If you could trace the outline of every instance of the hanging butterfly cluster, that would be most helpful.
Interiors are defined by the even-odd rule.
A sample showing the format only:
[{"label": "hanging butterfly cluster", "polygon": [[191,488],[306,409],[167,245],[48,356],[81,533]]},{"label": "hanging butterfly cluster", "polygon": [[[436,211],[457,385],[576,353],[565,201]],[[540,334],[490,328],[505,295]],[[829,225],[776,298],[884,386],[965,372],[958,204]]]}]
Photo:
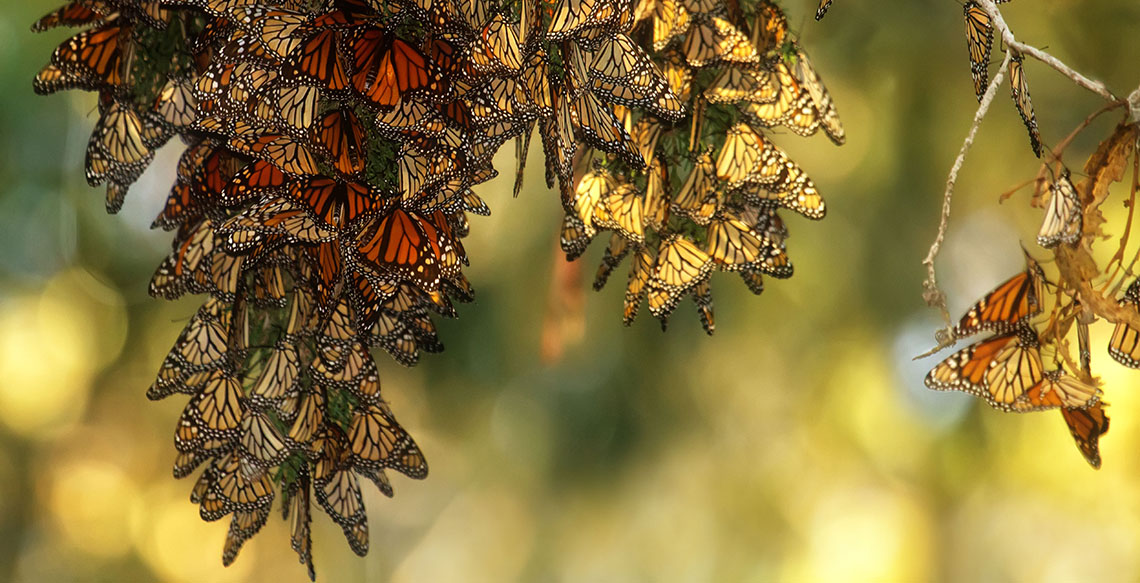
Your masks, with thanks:
[{"label": "hanging butterfly cluster", "polygon": [[[599,232],[612,232],[593,286],[599,290],[626,256],[633,256],[625,295],[624,320],[627,325],[635,318],[643,301],[664,326],[680,300],[691,294],[706,332],[712,333],[715,325],[708,277],[715,270],[738,272],[751,292],[763,292],[763,276],[790,278],[793,270],[786,252],[787,229],[778,209],[788,209],[814,220],[825,216],[825,203],[807,174],[764,134],[763,129],[782,126],[804,137],[823,129],[836,144],[844,143],[845,134],[830,96],[803,51],[788,37],[785,17],[775,5],[761,1],[734,18],[725,4],[714,0],[688,2],[657,0],[641,3],[633,32],[651,40],[656,62],[629,41],[598,44],[583,38],[565,48],[570,94],[579,86],[584,97],[618,104],[611,138],[586,137],[588,146],[575,165],[583,174],[571,191],[562,180],[565,211],[561,241],[568,258],[576,259]],[[666,81],[646,82],[659,61]],[[679,101],[695,113],[680,122]],[[624,71],[615,63],[638,63]],[[557,117],[569,125],[571,111]],[[642,105],[636,113],[620,105]]]},{"label": "hanging butterfly cluster", "polygon": [[625,0],[491,1],[74,0],[33,25],[37,31],[64,25],[84,28],[59,46],[33,84],[39,94],[74,88],[97,92],[100,115],[87,149],[86,174],[91,186],[106,185],[107,209],[114,213],[159,148],[176,135],[185,143],[174,185],[154,226],[176,232],[171,251],[151,280],[151,294],[169,299],[204,293],[206,300],[174,344],[147,396],[155,400],[182,393],[190,398],[176,427],[174,476],[187,477],[203,466],[191,495],[205,521],[231,517],[222,557],[227,566],[266,522],[277,493],[291,527],[291,545],[314,578],[309,530],[311,498],[342,528],[353,551],[368,551],[368,530],[361,489],[362,477],[391,497],[388,469],[419,479],[427,475],[426,459],[381,396],[374,346],[411,367],[422,353],[442,350],[431,316],[455,316],[453,301],[470,302],[473,291],[463,272],[469,213],[490,213],[472,187],[496,176],[492,156],[512,137],[519,143],[518,187],[532,129],[540,125],[550,186],[557,180],[567,215],[562,244],[576,257],[600,230],[614,231],[599,282],[632,250],[636,257],[626,309],[627,322],[644,296],[663,323],[681,296],[694,294],[709,332],[713,326],[707,279],[712,268],[739,271],[758,294],[761,274],[790,277],[779,207],[821,219],[824,203],[805,173],[757,129],[782,125],[804,136],[821,127],[839,144],[844,135],[829,96],[802,51],[789,38],[781,11],[768,2],[646,0],[634,8]]}]

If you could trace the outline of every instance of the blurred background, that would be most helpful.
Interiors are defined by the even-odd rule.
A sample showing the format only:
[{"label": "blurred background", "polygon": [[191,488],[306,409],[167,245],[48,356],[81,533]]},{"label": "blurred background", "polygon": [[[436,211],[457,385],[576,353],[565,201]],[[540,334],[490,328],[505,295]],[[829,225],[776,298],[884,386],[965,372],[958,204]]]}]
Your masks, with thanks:
[{"label": "blurred background", "polygon": [[[831,208],[818,224],[787,213],[796,275],[754,298],[734,276],[713,277],[718,332],[706,338],[690,302],[681,304],[666,335],[646,312],[630,329],[621,326],[622,274],[602,294],[586,291],[603,246],[597,242],[585,258],[580,340],[561,334],[561,357],[543,363],[542,342],[560,221],[558,198],[541,184],[542,152],[533,148],[524,195],[512,201],[508,176],[481,187],[494,215],[472,218],[467,275],[479,293],[458,319],[439,323],[446,350],[410,370],[380,358],[385,397],[428,456],[432,475],[421,483],[396,476],[394,500],[366,488],[373,550],[364,560],[351,554],[338,527],[319,512],[314,517],[315,563],[321,581],[866,581],[929,580],[1136,581],[1140,576],[1140,404],[1139,375],[1094,352],[1093,371],[1103,378],[1112,430],[1100,441],[1104,468],[1094,472],[1079,455],[1058,412],[1005,415],[964,394],[929,392],[921,379],[937,359],[910,360],[932,346],[939,318],[921,302],[922,260],[936,231],[943,181],[978,105],[973,97],[958,1],[878,2],[838,0],[822,23],[812,21],[816,0],[784,2],[789,18],[838,104],[849,142],[838,149],[825,138],[774,137],[812,176]],[[193,481],[171,479],[172,433],[182,401],[148,402],[143,393],[200,298],[167,303],[147,296],[147,281],[169,248],[169,234],[148,229],[172,182],[178,147],[166,147],[114,217],[104,214],[102,190],[86,187],[81,166],[95,111],[90,93],[32,94],[31,79],[67,32],[32,35],[27,27],[56,1],[8,3],[0,21],[0,323],[0,581],[303,581],[306,574],[289,547],[287,525],[274,517],[228,570],[219,561],[228,520],[204,524],[187,498]],[[961,175],[939,274],[955,315],[1023,265],[1018,240],[1031,242],[1040,220],[1025,189],[1001,205],[997,195],[1037,172],[1024,129],[1003,87]],[[1002,7],[1019,40],[1040,46],[1124,96],[1140,83],[1140,5],[1116,0],[1023,0]],[[1033,60],[1025,66],[1044,142],[1056,143],[1102,103]],[[1094,124],[1065,154],[1074,173],[1119,117],[1115,112]],[[1092,328],[1094,344],[1104,347],[1112,328],[1103,322]],[[514,153],[505,147],[500,168],[512,168]]]}]

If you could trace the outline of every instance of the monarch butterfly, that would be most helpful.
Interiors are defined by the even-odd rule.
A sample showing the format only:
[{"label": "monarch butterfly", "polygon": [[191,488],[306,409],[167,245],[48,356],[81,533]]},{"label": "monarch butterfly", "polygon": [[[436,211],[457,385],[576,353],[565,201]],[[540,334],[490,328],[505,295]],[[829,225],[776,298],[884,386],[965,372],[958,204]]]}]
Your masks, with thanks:
[{"label": "monarch butterfly", "polygon": [[253,138],[232,138],[227,144],[236,151],[261,158],[272,163],[285,172],[296,175],[314,175],[320,172],[315,158],[307,147],[287,135],[268,134]]},{"label": "monarch butterfly", "polygon": [[527,57],[525,66],[522,73],[522,87],[529,101],[536,109],[539,116],[546,117],[553,113],[554,104],[548,74],[548,57],[546,51],[540,48],[535,50]]},{"label": "monarch butterfly", "polygon": [[665,174],[665,168],[660,160],[655,160],[649,166],[646,172],[646,187],[643,205],[643,211],[645,226],[653,228],[660,231],[668,219],[671,195],[666,189],[667,180]]},{"label": "monarch butterfly", "polygon": [[773,103],[780,94],[780,88],[771,71],[763,70],[756,70],[734,67],[725,67],[705,90],[704,95],[709,102],[717,104],[726,103],[737,103],[744,101],[755,103]]},{"label": "monarch butterfly", "polygon": [[228,566],[233,563],[245,542],[254,536],[266,523],[271,512],[271,505],[264,505],[253,510],[246,511],[240,510],[235,511],[228,530],[224,545],[222,558],[223,566]]},{"label": "monarch butterfly", "polygon": [[316,139],[331,155],[334,167],[343,174],[351,176],[363,171],[365,163],[365,139],[363,129],[355,114],[349,109],[342,108],[328,112],[321,120],[317,134]]},{"label": "monarch butterfly", "polygon": [[758,166],[766,147],[764,139],[750,128],[747,124],[738,123],[728,129],[725,140],[716,163],[716,178],[727,183],[731,187],[740,183],[747,179]]},{"label": "monarch butterfly", "polygon": [[598,168],[583,175],[575,189],[573,197],[566,202],[575,212],[587,231],[592,234],[596,230],[595,223],[600,222],[606,218],[606,209],[603,205],[612,190],[617,186],[617,182],[611,174],[603,168]]},{"label": "monarch butterfly", "polygon": [[315,571],[312,561],[311,524],[310,481],[307,464],[301,464],[295,479],[284,493],[284,500],[282,505],[284,517],[290,521],[290,536],[292,549],[298,554],[300,562],[306,565],[310,580],[315,581]]},{"label": "monarch butterfly", "polygon": [[757,21],[753,32],[754,42],[761,52],[771,52],[782,49],[789,31],[787,21],[782,11],[776,6],[770,2],[765,1],[760,3],[758,7]]},{"label": "monarch butterfly", "polygon": [[318,176],[291,182],[288,191],[289,196],[307,207],[313,212],[314,216],[328,225],[342,228],[361,217],[378,210],[383,206],[378,192],[366,185],[350,181],[343,182],[322,176]]},{"label": "monarch butterfly", "polygon": [[[1140,368],[1140,331],[1123,321],[1116,324],[1108,346],[1108,352],[1113,359],[1127,367],[1134,368]],[[1140,304],[1140,279],[1138,279],[1129,286],[1120,302],[1122,306],[1130,306],[1135,310]]]},{"label": "monarch butterfly", "polygon": [[739,273],[747,288],[755,295],[759,295],[764,291],[763,282],[763,277],[758,271],[740,271]]},{"label": "monarch butterfly", "polygon": [[727,270],[751,270],[758,269],[775,277],[787,277],[791,275],[792,267],[782,246],[755,232],[745,223],[737,219],[725,216],[712,219],[708,227],[707,246],[707,253],[717,263]]},{"label": "monarch butterfly", "polygon": [[[253,8],[245,7],[246,14],[252,16],[250,13],[256,11],[256,17],[245,20],[239,20],[239,23],[255,34],[260,44],[273,53],[280,59],[284,59],[300,45],[302,34],[298,32],[303,26],[307,19],[305,15],[280,9],[264,10],[260,7]],[[241,8],[237,8],[230,12],[235,16],[241,15]]]},{"label": "monarch butterfly", "polygon": [[586,143],[600,150],[619,156],[626,164],[639,169],[645,167],[645,163],[623,124],[611,108],[605,105],[590,91],[582,91],[578,96],[570,100],[569,115],[571,121]]},{"label": "monarch butterfly", "polygon": [[1016,411],[1028,391],[1044,379],[1036,332],[1024,326],[1010,332],[983,340],[957,352],[934,367],[926,376],[925,383],[929,388],[937,390],[959,390],[981,398],[998,410]]},{"label": "monarch butterfly", "polygon": [[216,146],[212,141],[202,141],[187,148],[180,157],[176,174],[176,181],[171,190],[163,209],[152,223],[151,228],[161,228],[171,230],[184,223],[195,222],[202,217],[205,207],[197,197],[192,182],[200,167]]},{"label": "monarch butterfly", "polygon": [[267,359],[264,367],[252,386],[250,393],[250,404],[258,407],[275,403],[293,389],[299,378],[300,368],[299,357],[297,349],[293,343],[280,340],[274,348]]},{"label": "monarch butterfly", "polygon": [[184,370],[200,370],[216,367],[227,355],[229,336],[229,319],[223,316],[219,302],[211,301],[203,305],[187,325],[175,343],[167,359]]},{"label": "monarch butterfly", "polygon": [[644,242],[643,196],[631,183],[623,183],[616,186],[605,199],[606,218],[604,222],[604,227],[612,229],[622,237],[630,241],[639,243]]},{"label": "monarch butterfly", "polygon": [[[343,262],[339,239],[331,242],[319,244],[314,246],[306,246],[303,250],[302,260],[307,260],[304,265],[311,270],[311,275],[305,274],[306,277],[312,277],[311,283],[315,296],[315,304],[319,313],[326,314],[329,310],[335,294],[341,283],[343,272]],[[330,326],[334,323],[330,321],[325,324]]]},{"label": "monarch butterfly", "polygon": [[1012,277],[985,295],[968,309],[954,329],[955,337],[961,337],[971,335],[984,330],[990,330],[1000,334],[1019,329],[1027,319],[1041,312],[1042,308],[1041,301],[1043,297],[1042,284],[1044,280],[1044,273],[1036,262],[1027,257],[1028,263],[1026,270]]},{"label": "monarch butterfly", "polygon": [[195,224],[183,226],[172,244],[172,251],[158,268],[150,283],[149,292],[152,296],[175,300],[187,291],[188,284],[205,259],[211,255],[214,249],[216,240],[213,228],[215,224],[207,218]]},{"label": "monarch butterfly", "polygon": [[316,32],[290,53],[285,62],[284,72],[285,78],[295,81],[310,79],[316,81],[325,88],[334,91],[346,89],[349,83],[338,49],[340,32],[333,29],[323,29]]},{"label": "monarch butterfly", "polygon": [[768,102],[751,102],[746,104],[745,111],[747,116],[761,126],[768,127],[782,125],[798,135],[807,137],[814,134],[818,129],[821,121],[819,113],[815,107],[811,93],[802,86],[783,61],[779,61],[774,66],[773,72],[779,91],[775,99]]},{"label": "monarch butterfly", "polygon": [[566,254],[568,260],[572,261],[578,258],[587,248],[597,231],[587,227],[581,219],[574,213],[568,213],[564,215],[562,227],[560,233],[560,246]]},{"label": "monarch butterfly", "polygon": [[1023,122],[1027,129],[1033,151],[1039,159],[1042,152],[1042,147],[1035,115],[1029,93],[1028,83],[1023,68],[1023,57],[1018,53],[1010,59],[1009,65],[1011,96]]},{"label": "monarch butterfly", "polygon": [[648,282],[655,263],[655,259],[650,249],[639,245],[634,254],[628,277],[623,304],[623,323],[627,326],[631,324],[639,311],[640,305],[646,294]]},{"label": "monarch butterfly", "polygon": [[102,114],[89,142],[87,152],[87,180],[90,185],[95,186],[109,178],[116,183],[131,184],[154,157],[154,151],[147,143],[146,137],[149,130],[140,115],[128,105],[115,100]]},{"label": "monarch butterfly", "polygon": [[387,135],[396,136],[403,133],[418,133],[427,136],[437,136],[444,130],[444,119],[436,109],[412,97],[401,98],[392,110],[380,113],[376,118],[376,123],[379,129]]},{"label": "monarch butterfly", "polygon": [[160,91],[154,106],[155,111],[168,123],[178,128],[184,128],[193,123],[196,117],[197,100],[193,93],[190,83],[185,80],[169,79]]},{"label": "monarch butterfly", "polygon": [[818,220],[826,215],[826,203],[806,173],[780,149],[771,143],[766,143],[759,167],[747,179],[746,185],[752,188],[743,191],[746,201],[755,206],[764,206],[769,201],[794,211],[808,218]]},{"label": "monarch butterfly", "polygon": [[820,3],[816,13],[815,18],[818,21],[822,19],[825,15],[831,4],[833,0],[820,0]]},{"label": "monarch butterfly", "polygon": [[560,0],[553,10],[553,16],[546,34],[547,41],[562,41],[577,37],[579,41],[588,40],[591,33],[611,31],[617,29],[622,19],[629,16],[628,9],[616,0]]},{"label": "monarch butterfly", "polygon": [[993,39],[993,28],[989,14],[976,2],[971,0],[964,3],[965,30],[971,68],[971,75],[973,79],[976,96],[980,102],[987,88],[988,80],[988,67]]},{"label": "monarch butterfly", "polygon": [[1083,409],[1096,404],[1099,400],[1099,389],[1067,374],[1061,369],[1045,372],[1041,381],[1027,390],[1025,394],[1015,403],[1014,409],[1020,412],[1044,410],[1061,407],[1071,409]]},{"label": "monarch butterfly", "polygon": [[96,10],[87,2],[79,0],[69,3],[44,16],[34,23],[30,29],[34,32],[42,32],[60,26],[73,26],[96,25],[105,18],[104,14]]},{"label": "monarch butterfly", "polygon": [[592,91],[608,102],[630,106],[643,107],[660,118],[674,122],[679,121],[685,113],[684,106],[673,92],[663,74],[645,51],[626,34],[616,34],[601,43],[595,53],[589,70]]},{"label": "monarch butterfly", "polygon": [[223,515],[236,510],[250,511],[271,505],[274,495],[273,482],[268,472],[263,469],[247,472],[243,466],[242,459],[235,453],[231,453],[214,465],[218,473],[208,489],[206,498],[215,497],[219,500]]},{"label": "monarch butterfly", "polygon": [[797,47],[795,57],[794,71],[797,79],[811,97],[811,101],[818,113],[819,123],[832,141],[839,146],[845,143],[845,132],[842,125],[835,105],[828,91],[820,79],[806,54]]},{"label": "monarch butterfly", "polygon": [[689,12],[680,0],[657,0],[653,5],[653,30],[652,39],[654,51],[659,52],[664,50],[672,40],[684,34],[689,28],[691,21],[691,16]]},{"label": "monarch butterfly", "polygon": [[426,461],[418,447],[402,427],[391,417],[391,413],[377,406],[373,405],[354,411],[348,434],[350,457],[354,466],[377,469],[390,468],[416,479],[426,478],[428,470]]},{"label": "monarch butterfly", "polygon": [[678,295],[686,291],[705,277],[713,266],[711,257],[689,240],[675,234],[662,239],[658,249],[654,270],[650,280],[653,285],[673,294]]},{"label": "monarch butterfly", "polygon": [[50,64],[35,79],[33,88],[39,94],[46,94],[73,87],[94,90],[115,88],[123,84],[122,57],[124,44],[129,41],[132,30],[130,25],[121,24],[118,17],[113,17],[99,27],[84,31],[70,38],[56,48],[51,57]]},{"label": "monarch butterfly", "polygon": [[[192,453],[211,454],[228,447],[231,440],[237,436],[237,425],[227,426],[224,430],[213,427],[205,420],[199,407],[206,397],[201,394],[190,401],[183,411],[175,432],[175,445],[177,450],[182,453]],[[218,383],[217,377],[212,374],[207,382],[207,388]]]},{"label": "monarch butterfly", "polygon": [[172,472],[174,479],[181,479],[191,474],[200,464],[206,460],[206,456],[195,453],[178,453],[173,464]]},{"label": "monarch butterfly", "polygon": [[407,211],[398,208],[377,219],[357,236],[357,249],[360,259],[385,271],[390,271],[399,277],[414,281],[425,289],[435,291],[446,268],[444,257],[454,251],[453,242],[447,237],[442,225],[435,223],[432,218],[413,211]]},{"label": "monarch butterfly", "polygon": [[313,387],[313,389],[304,393],[301,399],[296,418],[293,422],[287,435],[289,439],[296,443],[305,444],[310,442],[317,431],[321,426],[325,413],[325,400],[323,392],[319,387]]},{"label": "monarch butterfly", "polygon": [[280,119],[293,128],[301,130],[306,130],[311,127],[316,118],[318,98],[320,94],[318,88],[310,85],[297,85],[276,88],[276,106],[275,110]]},{"label": "monarch butterfly", "polygon": [[368,550],[368,536],[367,519],[357,477],[349,468],[347,461],[346,438],[341,430],[332,424],[325,424],[312,447],[318,456],[313,476],[313,483],[318,503],[335,522],[342,527],[350,548],[360,556],[364,556]]},{"label": "monarch butterfly", "polygon": [[352,76],[352,85],[361,95],[383,108],[394,107],[404,95],[417,90],[435,91],[440,88],[441,79],[424,55],[413,46],[379,28],[368,28],[357,33],[353,41]]},{"label": "monarch butterfly", "polygon": [[699,225],[706,225],[716,212],[720,204],[722,195],[717,187],[715,171],[710,155],[708,151],[699,153],[693,167],[671,206],[673,211],[688,217]]},{"label": "monarch butterfly", "polygon": [[672,90],[682,102],[686,102],[690,100],[693,73],[687,66],[669,61],[664,64],[662,71]]},{"label": "monarch butterfly", "polygon": [[265,414],[257,412],[251,412],[244,417],[242,424],[242,434],[240,443],[244,452],[249,455],[245,459],[262,468],[268,468],[279,464],[289,452],[283,436]]},{"label": "monarch butterfly", "polygon": [[262,160],[255,160],[238,170],[224,187],[220,189],[220,201],[223,206],[233,206],[243,203],[252,196],[263,195],[277,195],[282,194],[289,181],[285,174],[272,163]]},{"label": "monarch butterfly", "polygon": [[481,30],[470,50],[470,62],[473,69],[480,74],[504,75],[519,71],[522,66],[522,58],[519,45],[519,38],[516,25],[506,22],[502,13],[493,16]]},{"label": "monarch butterfly", "polygon": [[552,99],[555,104],[555,115],[543,119],[540,134],[543,142],[546,168],[546,182],[548,187],[553,187],[556,176],[564,196],[571,186],[570,179],[574,157],[578,150],[578,143],[574,135],[575,124],[572,118],[570,102],[556,90],[552,88]]},{"label": "monarch butterfly", "polygon": [[616,233],[611,234],[609,243],[605,251],[601,262],[596,273],[593,285],[595,290],[600,291],[608,280],[613,271],[619,266],[621,262],[634,248],[627,239]]},{"label": "monarch butterfly", "polygon": [[210,430],[221,432],[237,429],[244,415],[245,409],[243,393],[240,381],[235,376],[225,373],[220,373],[214,375],[207,383],[195,404],[201,419]]},{"label": "monarch butterfly", "polygon": [[702,326],[708,335],[713,335],[715,328],[715,321],[712,302],[711,290],[707,281],[703,281],[692,288],[692,294]]},{"label": "monarch butterfly", "polygon": [[1061,408],[1061,413],[1079,450],[1092,467],[1098,469],[1101,465],[1101,459],[1099,451],[1099,438],[1109,430],[1109,418],[1104,412],[1104,403],[1099,402],[1089,407],[1081,409]]},{"label": "monarch butterfly", "polygon": [[694,17],[683,47],[684,58],[690,67],[697,69],[720,63],[753,66],[758,64],[761,60],[752,42],[729,21],[716,16],[702,15]]},{"label": "monarch butterfly", "polygon": [[1046,209],[1045,216],[1037,238],[1038,243],[1044,247],[1051,248],[1061,243],[1072,245],[1081,239],[1082,221],[1082,206],[1078,195],[1071,181],[1068,169],[1064,169],[1061,175],[1050,187],[1050,200]]}]

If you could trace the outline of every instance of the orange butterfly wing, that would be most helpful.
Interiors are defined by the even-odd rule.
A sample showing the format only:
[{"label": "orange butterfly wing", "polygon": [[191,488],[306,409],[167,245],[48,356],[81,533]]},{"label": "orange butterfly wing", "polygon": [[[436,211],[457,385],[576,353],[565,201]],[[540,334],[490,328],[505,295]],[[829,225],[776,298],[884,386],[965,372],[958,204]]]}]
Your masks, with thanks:
[{"label": "orange butterfly wing", "polygon": [[1109,430],[1109,418],[1104,412],[1102,403],[1098,403],[1093,406],[1083,409],[1072,409],[1062,408],[1061,412],[1075,442],[1087,462],[1093,467],[1099,469],[1101,462],[1099,450],[1099,438]]}]

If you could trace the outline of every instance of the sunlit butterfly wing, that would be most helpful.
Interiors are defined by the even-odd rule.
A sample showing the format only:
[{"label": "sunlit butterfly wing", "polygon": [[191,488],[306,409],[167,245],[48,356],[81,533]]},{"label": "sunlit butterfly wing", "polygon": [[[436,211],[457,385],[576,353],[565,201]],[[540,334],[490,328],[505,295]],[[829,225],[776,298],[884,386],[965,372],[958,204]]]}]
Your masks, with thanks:
[{"label": "sunlit butterfly wing", "polygon": [[981,100],[987,88],[988,78],[988,68],[993,39],[993,28],[989,15],[978,3],[971,0],[964,3],[965,30],[972,76],[977,100]]},{"label": "sunlit butterfly wing", "polygon": [[[1134,368],[1140,368],[1140,332],[1125,322],[1117,322],[1108,346],[1108,352],[1113,359],[1127,367]],[[1137,279],[1128,287],[1124,296],[1119,303],[1123,306],[1130,306],[1135,311],[1140,304],[1140,279]]]},{"label": "sunlit butterfly wing", "polygon": [[1065,169],[1057,180],[1049,187],[1050,199],[1046,207],[1045,214],[1037,239],[1038,243],[1044,247],[1051,248],[1061,243],[1073,245],[1080,240],[1082,227],[1082,207],[1080,199],[1070,178],[1068,169]]},{"label": "sunlit butterfly wing", "polygon": [[959,337],[966,336],[985,330],[991,330],[997,333],[1002,333],[1019,328],[1025,320],[1041,312],[1043,295],[1042,286],[1044,275],[1040,267],[1032,261],[1025,271],[1019,273],[989,292],[970,308],[955,327],[955,335]]},{"label": "sunlit butterfly wing", "polygon": [[1092,467],[1099,469],[1101,462],[1099,450],[1099,438],[1109,430],[1109,418],[1103,411],[1104,403],[1098,403],[1090,407],[1083,409],[1074,409],[1062,408],[1061,413],[1079,450]]}]

